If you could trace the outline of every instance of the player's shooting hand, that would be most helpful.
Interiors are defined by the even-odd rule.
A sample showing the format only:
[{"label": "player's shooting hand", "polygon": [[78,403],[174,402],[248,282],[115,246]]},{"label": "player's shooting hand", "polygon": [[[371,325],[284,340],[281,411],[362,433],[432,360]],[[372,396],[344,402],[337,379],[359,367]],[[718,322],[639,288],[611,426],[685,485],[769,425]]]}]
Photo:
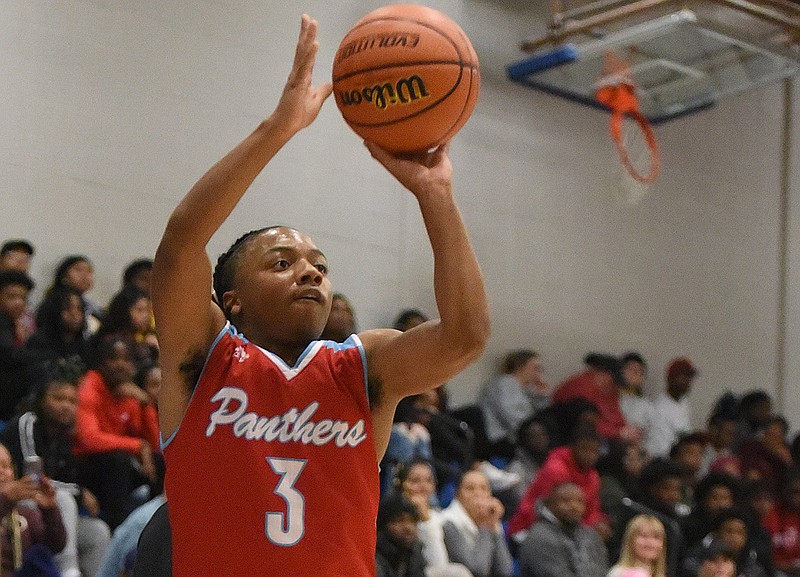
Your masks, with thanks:
[{"label": "player's shooting hand", "polygon": [[409,154],[394,154],[366,140],[365,145],[373,157],[379,162],[404,186],[419,198],[421,195],[432,194],[450,193],[452,178],[452,165],[448,156],[449,142],[441,145],[431,152],[425,152]]},{"label": "player's shooting hand", "polygon": [[316,117],[324,102],[332,92],[332,84],[328,82],[315,87],[312,83],[312,75],[315,59],[319,46],[316,36],[318,23],[305,13],[302,18],[301,26],[292,69],[273,117],[292,134],[310,125]]}]

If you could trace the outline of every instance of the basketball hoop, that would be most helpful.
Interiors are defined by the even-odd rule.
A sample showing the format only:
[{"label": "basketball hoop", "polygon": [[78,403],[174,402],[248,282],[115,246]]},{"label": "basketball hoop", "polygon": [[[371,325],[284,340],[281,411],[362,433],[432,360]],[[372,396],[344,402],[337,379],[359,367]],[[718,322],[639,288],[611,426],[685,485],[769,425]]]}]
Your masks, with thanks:
[{"label": "basketball hoop", "polygon": [[658,146],[652,129],[646,118],[641,114],[635,86],[628,63],[612,51],[606,51],[604,55],[603,75],[596,85],[595,98],[602,104],[609,108],[612,112],[609,129],[618,151],[622,164],[633,181],[639,183],[641,187],[633,186],[636,190],[632,195],[640,197],[647,191],[647,187],[654,182],[659,173],[660,165]]}]

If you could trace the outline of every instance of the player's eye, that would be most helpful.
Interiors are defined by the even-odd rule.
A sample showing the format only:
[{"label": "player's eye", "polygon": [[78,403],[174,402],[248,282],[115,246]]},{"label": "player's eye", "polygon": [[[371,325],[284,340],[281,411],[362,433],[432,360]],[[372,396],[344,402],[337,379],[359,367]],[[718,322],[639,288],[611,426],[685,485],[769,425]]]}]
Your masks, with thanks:
[{"label": "player's eye", "polygon": [[322,263],[319,263],[315,265],[316,269],[323,274],[327,274],[328,270],[328,268],[326,264]]},{"label": "player's eye", "polygon": [[275,262],[275,267],[282,270],[289,268],[290,264],[288,260],[284,259],[280,259]]}]

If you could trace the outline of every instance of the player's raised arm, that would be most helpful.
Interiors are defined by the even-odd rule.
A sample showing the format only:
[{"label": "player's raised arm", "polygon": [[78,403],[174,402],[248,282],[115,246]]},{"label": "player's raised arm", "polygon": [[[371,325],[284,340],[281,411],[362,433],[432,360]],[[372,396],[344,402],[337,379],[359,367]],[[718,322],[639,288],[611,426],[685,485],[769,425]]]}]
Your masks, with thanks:
[{"label": "player's raised arm", "polygon": [[206,251],[206,244],[232,211],[252,182],[276,153],[299,131],[313,122],[325,100],[331,93],[330,83],[312,86],[312,71],[318,47],[316,21],[304,15],[291,71],[280,100],[274,112],[247,137],[207,172],[181,201],[170,217],[154,259],[152,298],[159,338],[163,383],[159,400],[159,413],[162,435],[166,438],[176,429],[184,413],[193,385],[190,375],[204,359],[216,334],[226,322],[221,310],[211,302],[212,270]]},{"label": "player's raised arm", "polygon": [[488,305],[481,272],[458,209],[453,199],[451,183],[452,167],[447,152],[450,145],[442,145],[435,152],[398,157],[368,143],[369,150],[417,199],[434,254],[434,291],[440,318],[426,323],[400,334],[390,331],[369,331],[362,336],[368,356],[370,378],[380,398],[371,401],[394,410],[394,404],[402,397],[429,389],[446,381],[476,359],[484,350],[490,331]]}]

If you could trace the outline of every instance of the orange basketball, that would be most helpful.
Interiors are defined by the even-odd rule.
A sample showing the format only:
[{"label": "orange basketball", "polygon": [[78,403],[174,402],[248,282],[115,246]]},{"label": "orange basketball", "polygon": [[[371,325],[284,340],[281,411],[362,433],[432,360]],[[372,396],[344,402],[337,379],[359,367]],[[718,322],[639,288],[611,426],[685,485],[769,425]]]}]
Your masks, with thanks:
[{"label": "orange basketball", "polygon": [[394,152],[412,152],[428,150],[448,140],[461,129],[473,111],[479,92],[480,80],[477,56],[467,36],[457,24],[441,12],[421,5],[397,4],[383,7],[368,14],[354,25],[343,39],[337,51],[333,65],[332,80],[336,103],[348,125],[360,136]]}]

